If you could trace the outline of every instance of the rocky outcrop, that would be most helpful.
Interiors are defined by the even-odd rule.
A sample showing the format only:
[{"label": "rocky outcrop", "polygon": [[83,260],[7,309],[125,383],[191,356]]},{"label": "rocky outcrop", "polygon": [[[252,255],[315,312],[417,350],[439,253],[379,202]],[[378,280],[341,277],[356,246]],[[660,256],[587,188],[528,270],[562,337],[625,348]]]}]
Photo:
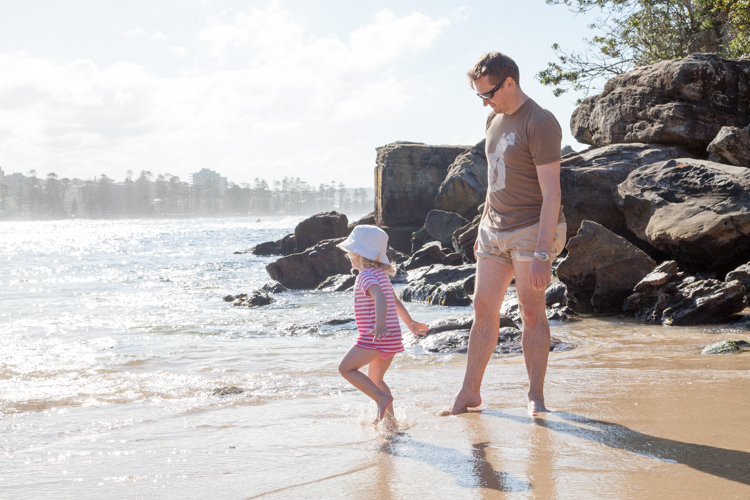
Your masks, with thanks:
[{"label": "rocky outcrop", "polygon": [[454,231],[468,224],[468,220],[456,213],[437,210],[431,210],[428,214],[425,220],[424,227],[426,231],[435,241],[439,241],[443,246],[450,246],[452,241],[452,236]]},{"label": "rocky outcrop", "polygon": [[742,167],[750,167],[750,125],[742,129],[735,127],[722,127],[718,134],[708,146],[707,151],[716,157],[716,161]]},{"label": "rocky outcrop", "polygon": [[389,238],[389,245],[400,253],[407,254],[412,254],[412,240],[414,233],[423,229],[419,226],[378,226],[388,234]]},{"label": "rocky outcrop", "polygon": [[592,220],[618,235],[623,237],[648,253],[653,254],[653,247],[638,239],[627,227],[624,215],[616,206],[615,197],[618,185],[623,182],[632,171],[640,167],[661,161],[690,156],[686,149],[679,147],[637,143],[633,144],[618,144],[595,148],[590,148],[580,153],[566,157],[561,163],[561,181],[562,200],[567,226],[567,239],[574,237],[583,220]]},{"label": "rocky outcrop", "polygon": [[595,222],[584,220],[576,236],[570,240],[567,246],[568,255],[557,269],[557,276],[565,286],[568,306],[575,312],[584,313],[614,313],[622,311],[623,300],[630,295],[634,286],[656,266],[653,259],[623,238],[614,234]]},{"label": "rocky outcrop", "polygon": [[333,211],[316,214],[300,222],[295,228],[294,232],[296,249],[296,254],[304,250],[315,245],[321,241],[338,238],[345,237],[349,235],[348,222],[346,215]]},{"label": "rocky outcrop", "polygon": [[618,186],[616,201],[625,216],[628,228],[639,237],[678,262],[689,273],[712,271],[722,276],[747,260],[750,250],[750,169],[725,165],[703,160],[677,159],[645,166],[631,172],[625,181]]},{"label": "rocky outcrop", "polygon": [[356,221],[349,224],[348,227],[349,233],[355,227],[359,225],[376,225],[375,217],[375,213],[374,211],[368,214],[367,214]]},{"label": "rocky outcrop", "polygon": [[454,231],[452,238],[452,244],[457,253],[459,253],[465,263],[474,263],[476,260],[473,249],[478,235],[478,230],[481,218],[481,213],[479,214],[468,224]]},{"label": "rocky outcrop", "polygon": [[261,243],[247,250],[237,251],[233,254],[245,254],[249,253],[255,255],[261,255],[265,256],[274,255],[289,255],[295,252],[295,234],[289,234],[278,240]]},{"label": "rocky outcrop", "polygon": [[345,253],[336,247],[344,238],[325,240],[301,253],[293,254],[279,259],[267,265],[266,269],[270,277],[290,289],[311,289],[315,288],[328,277],[335,275],[348,273],[351,268],[351,263],[345,258]]},{"label": "rocky outcrop", "polygon": [[[468,150],[469,146],[432,146],[419,143],[397,142],[377,148],[377,165],[375,171],[375,218],[378,226],[394,227],[403,226],[413,227],[412,233],[421,227],[429,211],[435,208],[435,198],[450,166],[458,156]],[[395,248],[402,251],[399,247],[392,243]]]},{"label": "rocky outcrop", "polygon": [[317,290],[321,290],[338,292],[347,290],[353,287],[357,276],[350,274],[342,274],[329,277],[316,287]]},{"label": "rocky outcrop", "polygon": [[667,261],[657,267],[635,286],[633,294],[628,297],[623,305],[625,311],[648,323],[681,326],[723,322],[733,315],[743,310],[745,306],[744,288],[738,280],[727,283],[712,279],[701,280],[680,271],[675,261]]},{"label": "rocky outcrop", "polygon": [[422,280],[430,284],[445,283],[451,283],[461,281],[474,275],[476,271],[476,266],[471,264],[466,264],[459,266],[449,266],[436,264],[431,266],[421,268],[408,272],[407,279],[409,283]]},{"label": "rocky outcrop", "polygon": [[269,294],[258,291],[256,291],[248,296],[245,293],[239,296],[232,302],[232,306],[253,307],[267,305],[273,302],[273,298]]},{"label": "rocky outcrop", "polygon": [[449,306],[468,306],[472,304],[472,301],[462,282],[457,282],[445,284],[441,283],[431,284],[424,281],[419,281],[409,284],[401,291],[401,300],[405,302],[425,302],[432,305]]},{"label": "rocky outcrop", "polygon": [[666,61],[638,68],[608,81],[602,94],[587,98],[574,112],[571,119],[571,131],[579,142],[599,146],[610,144],[638,142],[682,146],[697,155],[702,155],[723,126],[745,127],[750,121],[750,59],[723,59],[713,54],[694,54],[685,58]]},{"label": "rocky outcrop", "polygon": [[750,303],[750,262],[740,266],[727,274],[724,281],[728,282],[736,280],[740,282],[746,289],[746,297]]},{"label": "rocky outcrop", "polygon": [[443,211],[457,213],[467,219],[471,219],[477,215],[477,207],[485,200],[487,189],[487,159],[485,153],[485,141],[484,139],[468,151],[458,156],[450,166],[446,177],[439,189],[435,201],[435,208]]},{"label": "rocky outcrop", "polygon": [[724,341],[713,343],[705,347],[700,353],[706,355],[709,354],[726,354],[741,351],[743,347],[749,347],[750,343],[739,340],[737,341]]},{"label": "rocky outcrop", "polygon": [[290,290],[277,281],[272,280],[263,284],[257,291],[264,293],[268,293],[275,294],[289,291]]},{"label": "rocky outcrop", "polygon": [[439,242],[433,242],[426,245],[416,252],[406,261],[400,267],[402,270],[407,271],[435,264],[441,264],[451,266],[462,265],[462,260],[460,255],[456,253],[445,254]]}]

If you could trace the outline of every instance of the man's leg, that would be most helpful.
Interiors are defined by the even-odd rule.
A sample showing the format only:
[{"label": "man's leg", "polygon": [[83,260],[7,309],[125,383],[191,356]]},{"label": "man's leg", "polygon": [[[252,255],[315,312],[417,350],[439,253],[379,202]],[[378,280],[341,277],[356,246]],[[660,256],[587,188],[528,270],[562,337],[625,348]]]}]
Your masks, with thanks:
[{"label": "man's leg", "polygon": [[499,329],[499,313],[504,295],[513,278],[514,271],[512,265],[505,265],[489,258],[480,258],[477,265],[474,303],[474,321],[471,329],[468,350],[468,356],[466,370],[461,390],[455,397],[449,410],[451,414],[458,414],[466,411],[467,407],[478,407],[481,403],[480,389],[485,368],[497,344]]},{"label": "man's leg", "polygon": [[522,347],[529,380],[528,405],[528,411],[532,416],[539,412],[546,412],[543,390],[549,354],[550,342],[550,331],[546,316],[544,290],[535,290],[530,283],[529,276],[530,261],[513,260],[513,265],[516,277],[516,286],[523,325]]}]

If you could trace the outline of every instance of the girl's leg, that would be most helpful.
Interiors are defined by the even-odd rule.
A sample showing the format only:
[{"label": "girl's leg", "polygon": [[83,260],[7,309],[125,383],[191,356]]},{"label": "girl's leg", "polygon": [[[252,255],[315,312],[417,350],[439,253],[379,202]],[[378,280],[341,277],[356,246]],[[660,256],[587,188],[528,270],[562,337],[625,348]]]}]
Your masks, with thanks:
[{"label": "girl's leg", "polygon": [[378,407],[378,415],[376,422],[380,421],[384,416],[393,399],[389,392],[386,392],[381,389],[366,375],[358,370],[364,366],[371,364],[376,360],[380,359],[380,352],[376,350],[371,350],[353,346],[344,357],[340,363],[339,368],[341,375],[355,387],[375,401]]},{"label": "girl's leg", "polygon": [[[385,359],[379,356],[379,357],[371,362],[368,366],[368,376],[379,389],[388,394],[392,394],[390,390],[383,378],[392,361],[395,356],[395,354]],[[385,418],[392,423],[394,419],[393,405],[392,404],[387,407],[384,418]]]}]

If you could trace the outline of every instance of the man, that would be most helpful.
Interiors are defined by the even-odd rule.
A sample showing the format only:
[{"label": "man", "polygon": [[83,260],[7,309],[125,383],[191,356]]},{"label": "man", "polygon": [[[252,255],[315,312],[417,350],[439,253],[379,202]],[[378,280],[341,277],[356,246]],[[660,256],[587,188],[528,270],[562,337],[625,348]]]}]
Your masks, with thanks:
[{"label": "man", "polygon": [[532,416],[546,411],[543,390],[550,344],[550,334],[545,311],[545,289],[550,282],[551,262],[564,249],[566,226],[561,204],[560,173],[561,128],[553,115],[536,104],[520,89],[518,67],[514,61],[502,53],[495,52],[484,55],[467,74],[484,105],[492,109],[486,125],[486,151],[488,162],[488,193],[474,249],[477,261],[474,307],[475,317],[470,336],[467,365],[462,387],[451,404],[450,413],[457,414],[481,404],[480,388],[486,366],[497,344],[499,328],[499,313],[506,290],[515,276],[523,329],[522,345],[529,382],[528,411]]}]

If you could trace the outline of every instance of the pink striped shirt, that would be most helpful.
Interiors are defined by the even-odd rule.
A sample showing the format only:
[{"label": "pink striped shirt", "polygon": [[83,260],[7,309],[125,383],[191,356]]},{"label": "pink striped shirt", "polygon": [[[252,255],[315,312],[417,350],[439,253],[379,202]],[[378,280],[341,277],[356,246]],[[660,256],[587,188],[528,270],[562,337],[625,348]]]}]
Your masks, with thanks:
[{"label": "pink striped shirt", "polygon": [[[395,305],[395,297],[392,285],[389,278],[382,268],[368,268],[361,271],[356,278],[354,289],[355,297],[355,317],[359,335],[355,345],[361,348],[379,350],[383,358],[387,358],[390,354],[404,351],[399,321]],[[380,286],[386,299],[387,309],[385,325],[390,334],[380,340],[374,341],[373,336],[368,333],[375,328],[376,320],[375,300],[366,292],[370,287],[376,284]]]}]

